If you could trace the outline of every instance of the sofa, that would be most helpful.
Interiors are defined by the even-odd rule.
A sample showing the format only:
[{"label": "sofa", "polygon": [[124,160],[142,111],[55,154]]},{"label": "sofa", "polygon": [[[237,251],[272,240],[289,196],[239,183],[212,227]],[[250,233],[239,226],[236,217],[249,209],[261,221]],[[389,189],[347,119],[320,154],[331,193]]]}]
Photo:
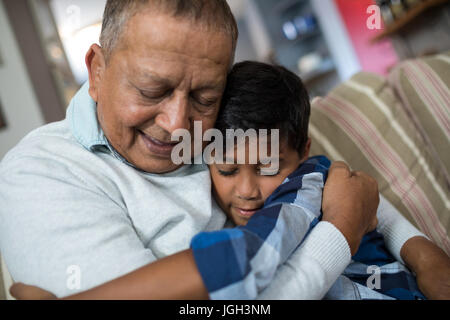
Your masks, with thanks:
[{"label": "sofa", "polygon": [[[385,77],[365,72],[360,72],[335,88],[325,97],[313,99],[309,134],[312,140],[311,155],[324,154],[332,160],[344,160],[355,170],[365,171],[377,179],[380,191],[407,219],[415,225],[450,256],[450,242],[449,238],[450,220],[450,52],[433,56],[401,62]],[[13,282],[2,262],[4,286],[0,281],[0,299],[6,299],[8,286]]]},{"label": "sofa", "polygon": [[313,99],[310,125],[311,149],[312,155],[325,154],[332,160],[344,160],[355,170],[365,171],[378,180],[380,192],[410,221],[446,252],[450,256],[450,242],[449,238],[450,220],[450,52],[406,61],[394,67],[386,77],[364,72],[359,73],[335,88],[323,98]]}]

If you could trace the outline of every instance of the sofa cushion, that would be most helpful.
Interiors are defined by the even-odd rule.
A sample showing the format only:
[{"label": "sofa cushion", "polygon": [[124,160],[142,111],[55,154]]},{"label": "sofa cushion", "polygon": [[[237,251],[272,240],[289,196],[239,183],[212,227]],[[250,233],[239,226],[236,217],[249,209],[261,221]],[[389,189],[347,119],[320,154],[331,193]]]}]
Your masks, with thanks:
[{"label": "sofa cushion", "polygon": [[310,127],[310,136],[312,140],[311,155],[324,154],[333,160],[344,160],[355,170],[365,171],[378,180],[380,192],[402,213],[434,242],[450,254],[450,242],[447,234],[450,229],[449,196],[448,187],[439,167],[426,147],[423,138],[418,132],[384,78],[370,73],[359,73],[336,88],[327,97],[315,99],[312,104]]},{"label": "sofa cushion", "polygon": [[450,184],[450,82],[450,52],[447,53],[419,59],[409,60],[398,65],[390,74],[388,80],[390,84],[394,89],[403,106],[419,132],[422,136],[437,165],[442,167],[441,172],[446,178],[448,185]]}]

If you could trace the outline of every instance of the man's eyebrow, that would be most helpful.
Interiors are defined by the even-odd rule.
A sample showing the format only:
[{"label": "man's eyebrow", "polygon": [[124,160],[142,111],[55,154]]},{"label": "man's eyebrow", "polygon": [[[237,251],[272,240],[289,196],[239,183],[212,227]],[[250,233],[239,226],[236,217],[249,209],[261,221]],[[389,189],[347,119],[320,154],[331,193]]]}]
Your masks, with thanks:
[{"label": "man's eyebrow", "polygon": [[202,86],[201,86],[196,90],[218,90],[218,89],[222,90],[225,88],[226,84],[226,79],[225,81],[221,80],[217,80],[215,81],[211,81],[207,83]]},{"label": "man's eyebrow", "polygon": [[137,76],[138,78],[144,81],[148,81],[149,80],[160,83],[165,85],[169,86],[173,83],[169,80],[170,79],[164,78],[150,71],[142,71],[137,74]]}]

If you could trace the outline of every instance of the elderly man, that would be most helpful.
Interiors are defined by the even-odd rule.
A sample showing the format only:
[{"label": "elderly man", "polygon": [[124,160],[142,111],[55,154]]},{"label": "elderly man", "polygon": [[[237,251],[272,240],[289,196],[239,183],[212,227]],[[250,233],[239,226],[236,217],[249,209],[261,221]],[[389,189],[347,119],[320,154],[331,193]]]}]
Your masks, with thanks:
[{"label": "elderly man", "polygon": [[[171,133],[180,128],[192,130],[194,121],[202,121],[203,132],[213,127],[226,81],[227,73],[232,64],[237,38],[236,24],[225,0],[109,0],[106,5],[100,46],[93,44],[85,57],[90,79],[73,98],[64,121],[47,125],[32,132],[3,159],[0,169],[0,238],[1,251],[15,281],[38,286],[62,296],[89,289],[137,269],[147,277],[140,291],[147,298],[208,298],[211,293],[205,286],[205,275],[199,272],[194,257],[189,245],[192,237],[203,231],[218,230],[224,226],[225,216],[211,199],[211,188],[208,169],[201,165],[175,166],[169,157],[174,146],[171,140]],[[317,268],[302,278],[309,283],[305,287],[316,286],[323,295],[341,273],[355,252],[364,233],[372,226],[378,202],[377,183],[362,173],[351,173],[343,163],[332,166],[323,199],[323,219],[290,259],[314,261]],[[272,268],[282,266],[287,257],[280,256],[280,261],[255,275],[255,286],[242,293],[242,298],[256,298],[275,276]],[[273,232],[271,241],[277,240],[279,252],[292,252],[299,244],[284,240],[287,234]],[[234,290],[224,290],[221,297],[232,294]],[[303,291],[303,297],[320,298]],[[296,231],[294,225],[285,232]]]}]

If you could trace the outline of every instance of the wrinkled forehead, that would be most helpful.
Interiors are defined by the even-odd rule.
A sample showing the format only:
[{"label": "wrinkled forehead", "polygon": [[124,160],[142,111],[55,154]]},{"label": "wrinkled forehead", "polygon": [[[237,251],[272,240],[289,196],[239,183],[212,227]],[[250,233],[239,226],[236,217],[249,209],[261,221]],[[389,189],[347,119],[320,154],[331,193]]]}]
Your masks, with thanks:
[{"label": "wrinkled forehead", "polygon": [[153,51],[165,52],[168,56],[172,53],[176,53],[180,55],[209,62],[218,66],[225,66],[228,68],[232,63],[233,52],[231,35],[216,28],[213,28],[204,23],[181,17],[175,17],[167,13],[150,11],[147,10],[134,15],[128,22],[126,27],[122,35],[119,47],[123,50],[131,50],[138,54],[150,53]]}]

